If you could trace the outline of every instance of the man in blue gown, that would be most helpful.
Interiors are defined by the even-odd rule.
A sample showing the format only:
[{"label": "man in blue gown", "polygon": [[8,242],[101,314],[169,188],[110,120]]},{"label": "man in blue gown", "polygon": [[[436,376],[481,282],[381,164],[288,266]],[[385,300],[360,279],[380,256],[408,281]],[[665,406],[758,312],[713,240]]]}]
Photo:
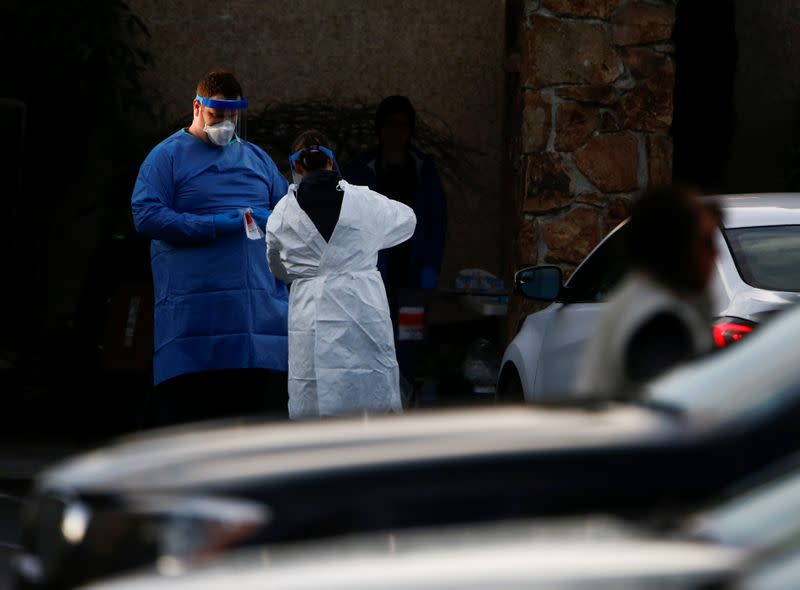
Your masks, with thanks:
[{"label": "man in blue gown", "polygon": [[161,423],[216,417],[229,414],[269,410],[286,414],[285,375],[287,368],[287,287],[270,274],[262,240],[247,239],[242,211],[251,208],[253,217],[263,230],[271,210],[287,192],[287,184],[266,152],[245,140],[241,129],[247,120],[241,87],[231,73],[216,71],[205,76],[198,85],[191,126],[176,132],[154,148],[142,164],[131,200],[136,230],[152,239],[151,258],[155,295],[154,403]]}]

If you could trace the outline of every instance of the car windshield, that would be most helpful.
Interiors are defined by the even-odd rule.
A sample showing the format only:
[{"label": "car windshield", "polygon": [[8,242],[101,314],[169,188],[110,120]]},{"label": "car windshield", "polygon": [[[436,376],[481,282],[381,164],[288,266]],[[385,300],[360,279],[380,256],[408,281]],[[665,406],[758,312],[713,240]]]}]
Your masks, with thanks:
[{"label": "car windshield", "polygon": [[800,535],[800,467],[795,467],[778,478],[740,495],[716,508],[698,516],[690,526],[690,533],[693,537],[712,540],[720,543],[747,547],[762,550],[775,550]]},{"label": "car windshield", "polygon": [[671,372],[647,384],[642,401],[647,405],[671,409],[687,416],[691,419],[721,421],[753,418],[764,413],[772,413],[800,395],[800,367],[796,355],[796,340],[800,327],[800,308],[794,308],[778,315],[744,342],[697,362]]},{"label": "car windshield", "polygon": [[732,254],[743,280],[752,286],[768,290],[800,292],[800,226],[796,225],[782,226],[740,228],[726,230],[725,235],[730,246]]}]

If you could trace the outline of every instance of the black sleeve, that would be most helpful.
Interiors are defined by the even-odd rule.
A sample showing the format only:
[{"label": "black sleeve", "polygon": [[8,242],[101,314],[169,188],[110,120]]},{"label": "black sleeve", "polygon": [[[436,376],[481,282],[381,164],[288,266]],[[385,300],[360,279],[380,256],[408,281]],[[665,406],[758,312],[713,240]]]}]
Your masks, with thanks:
[{"label": "black sleeve", "polygon": [[625,354],[625,369],[628,379],[637,382],[645,381],[680,363],[690,359],[693,355],[693,350],[691,333],[684,323],[676,316],[667,312],[663,312],[650,319],[637,330],[628,345]]}]

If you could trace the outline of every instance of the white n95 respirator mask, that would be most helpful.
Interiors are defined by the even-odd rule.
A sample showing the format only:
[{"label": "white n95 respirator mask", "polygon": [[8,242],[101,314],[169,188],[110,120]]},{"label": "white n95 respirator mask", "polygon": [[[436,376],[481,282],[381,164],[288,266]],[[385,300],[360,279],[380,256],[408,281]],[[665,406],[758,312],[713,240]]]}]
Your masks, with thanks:
[{"label": "white n95 respirator mask", "polygon": [[233,121],[227,120],[218,124],[209,126],[208,124],[205,125],[204,130],[211,142],[218,146],[227,146],[232,140],[234,136],[236,127]]}]

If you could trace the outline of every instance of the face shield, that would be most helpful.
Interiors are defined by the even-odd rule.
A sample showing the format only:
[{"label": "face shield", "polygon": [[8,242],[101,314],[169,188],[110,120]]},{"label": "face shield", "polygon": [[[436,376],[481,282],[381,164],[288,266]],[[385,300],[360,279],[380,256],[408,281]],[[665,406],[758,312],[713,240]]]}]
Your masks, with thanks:
[{"label": "face shield", "polygon": [[301,158],[306,153],[320,152],[326,155],[330,160],[332,164],[333,170],[340,178],[343,178],[333,151],[323,146],[309,146],[298,151],[291,155],[289,159],[294,184],[300,184],[302,178],[296,170],[295,165]]},{"label": "face shield", "polygon": [[201,104],[201,113],[204,123],[204,130],[211,142],[216,145],[224,147],[235,141],[246,141],[246,124],[248,103],[247,99],[229,100],[202,97],[198,95],[196,99]]}]

